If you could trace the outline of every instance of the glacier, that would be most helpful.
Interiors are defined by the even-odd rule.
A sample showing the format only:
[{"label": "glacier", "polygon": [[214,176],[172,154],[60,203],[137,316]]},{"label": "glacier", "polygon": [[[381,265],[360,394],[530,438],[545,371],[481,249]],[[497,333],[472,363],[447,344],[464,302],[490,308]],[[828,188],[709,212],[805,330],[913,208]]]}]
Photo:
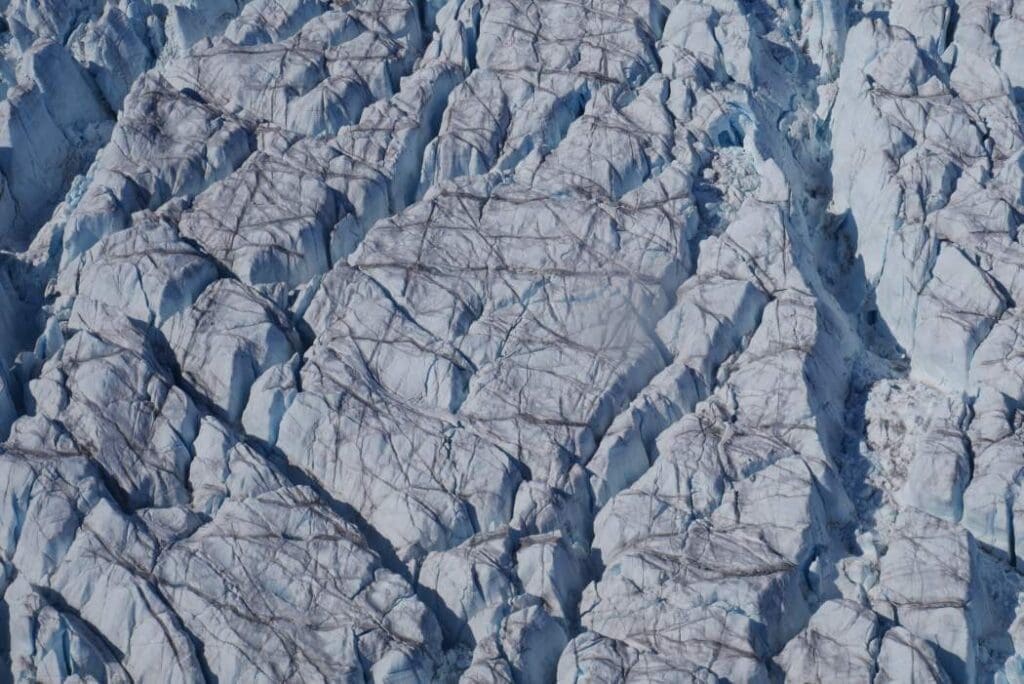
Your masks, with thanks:
[{"label": "glacier", "polygon": [[1024,381],[1024,106],[1024,3],[1013,0],[0,0],[0,682],[876,682],[1024,682]]}]

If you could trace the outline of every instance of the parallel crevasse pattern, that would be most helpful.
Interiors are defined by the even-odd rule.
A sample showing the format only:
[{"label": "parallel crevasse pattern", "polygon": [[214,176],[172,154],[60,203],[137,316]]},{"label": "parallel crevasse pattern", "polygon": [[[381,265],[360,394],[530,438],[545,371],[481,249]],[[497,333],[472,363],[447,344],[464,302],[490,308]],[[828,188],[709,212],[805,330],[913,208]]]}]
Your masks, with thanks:
[{"label": "parallel crevasse pattern", "polygon": [[1005,0],[0,0],[0,559],[0,681],[512,681],[1024,681],[1024,379],[1024,245],[1024,5]]}]

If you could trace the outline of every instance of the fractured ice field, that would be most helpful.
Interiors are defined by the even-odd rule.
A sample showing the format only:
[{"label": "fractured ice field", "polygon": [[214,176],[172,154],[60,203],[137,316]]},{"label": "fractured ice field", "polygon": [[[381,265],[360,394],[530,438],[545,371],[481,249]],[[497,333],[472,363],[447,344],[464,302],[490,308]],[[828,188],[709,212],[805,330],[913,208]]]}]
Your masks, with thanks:
[{"label": "fractured ice field", "polygon": [[815,682],[1024,684],[1024,308],[1024,0],[0,0],[0,682],[392,682],[396,683]]}]

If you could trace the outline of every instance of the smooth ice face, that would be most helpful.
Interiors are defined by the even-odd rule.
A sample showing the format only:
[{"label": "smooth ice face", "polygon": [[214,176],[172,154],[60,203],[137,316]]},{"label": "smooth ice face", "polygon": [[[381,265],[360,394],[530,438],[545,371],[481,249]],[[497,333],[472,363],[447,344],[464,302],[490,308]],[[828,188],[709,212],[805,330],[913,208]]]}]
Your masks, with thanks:
[{"label": "smooth ice face", "polygon": [[725,681],[1024,682],[1024,317],[1016,305],[1024,299],[1024,3],[1001,0],[540,0],[0,0],[0,622],[0,681],[509,682]]}]

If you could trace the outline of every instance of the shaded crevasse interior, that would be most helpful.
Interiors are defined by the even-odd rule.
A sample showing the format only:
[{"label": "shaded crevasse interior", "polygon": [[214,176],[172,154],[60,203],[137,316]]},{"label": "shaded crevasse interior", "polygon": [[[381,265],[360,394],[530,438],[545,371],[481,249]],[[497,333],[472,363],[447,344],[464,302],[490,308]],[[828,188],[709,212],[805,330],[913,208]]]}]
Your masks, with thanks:
[{"label": "shaded crevasse interior", "polygon": [[1024,6],[1009,0],[566,0],[0,0],[0,626],[0,681],[561,681],[1024,681],[1024,585],[1016,549],[1024,528],[1024,374],[1020,220],[1024,207]]}]

